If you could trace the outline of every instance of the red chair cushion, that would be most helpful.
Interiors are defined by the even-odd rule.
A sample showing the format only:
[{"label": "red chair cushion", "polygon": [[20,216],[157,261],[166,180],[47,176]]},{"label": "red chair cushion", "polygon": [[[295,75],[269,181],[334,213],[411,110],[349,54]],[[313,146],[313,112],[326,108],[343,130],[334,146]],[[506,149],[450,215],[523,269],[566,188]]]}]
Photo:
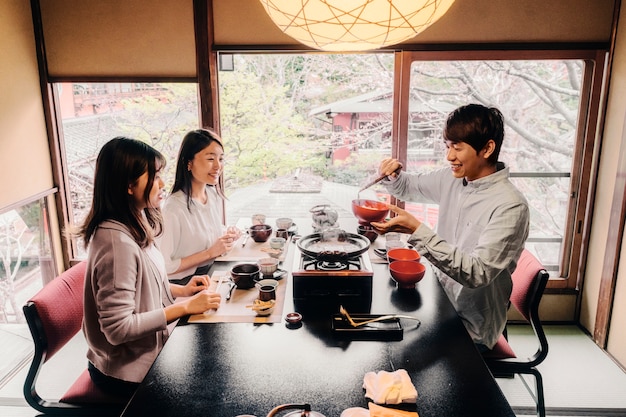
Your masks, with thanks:
[{"label": "red chair cushion", "polygon": [[512,275],[513,284],[513,288],[510,300],[517,310],[528,320],[530,319],[529,314],[528,295],[531,290],[530,286],[534,283],[534,279],[543,267],[541,263],[527,250],[524,249],[519,259],[515,270]]},{"label": "red chair cushion", "polygon": [[515,358],[517,357],[504,335],[500,335],[499,339],[493,349],[485,352],[483,352],[483,357],[490,359],[498,359]]},{"label": "red chair cushion", "polygon": [[120,403],[119,399],[104,392],[94,384],[86,368],[59,401],[61,402],[75,404],[103,404]]},{"label": "red chair cushion", "polygon": [[64,272],[42,288],[31,300],[36,306],[37,312],[42,324],[48,344],[46,357],[47,361],[81,329],[83,314],[83,292],[86,267],[86,262],[82,261]]}]

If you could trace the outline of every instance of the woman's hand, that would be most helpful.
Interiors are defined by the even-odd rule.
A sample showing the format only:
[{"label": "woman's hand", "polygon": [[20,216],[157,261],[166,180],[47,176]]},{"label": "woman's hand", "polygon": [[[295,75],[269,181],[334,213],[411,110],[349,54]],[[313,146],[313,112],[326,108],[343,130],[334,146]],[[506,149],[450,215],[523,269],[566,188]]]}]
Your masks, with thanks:
[{"label": "woman's hand", "polygon": [[199,292],[204,290],[208,290],[210,285],[209,277],[206,275],[199,275],[197,276],[193,276],[187,284],[183,286],[183,285],[174,284],[170,283],[170,289],[172,294],[174,298],[183,297],[188,297],[193,295]]},{"label": "woman's hand", "polygon": [[233,247],[238,238],[233,235],[227,232],[226,234],[217,239],[217,241],[208,249],[209,253],[214,254],[211,258],[215,258],[219,256],[223,255],[230,251]]},{"label": "woman's hand", "polygon": [[218,309],[220,305],[221,301],[221,296],[219,293],[211,292],[205,290],[196,294],[192,297],[183,303],[186,304],[185,309],[187,314],[199,314],[203,313],[208,310],[213,309]]},{"label": "woman's hand", "polygon": [[240,229],[235,226],[230,226],[227,228],[226,235],[231,237],[236,241],[240,237],[242,233]]},{"label": "woman's hand", "polygon": [[378,233],[383,234],[390,232],[397,232],[411,234],[421,225],[421,222],[407,211],[400,208],[394,205],[388,205],[389,209],[397,215],[385,222],[371,222],[371,225],[375,228]]},{"label": "woman's hand", "polygon": [[204,290],[208,290],[210,285],[209,277],[206,275],[199,275],[197,276],[193,276],[187,284],[182,288],[183,292],[183,296],[191,296],[199,292]]},{"label": "woman's hand", "polygon": [[[211,309],[218,309],[221,302],[221,294],[204,289],[197,292],[191,297],[181,302],[179,302],[166,306],[164,310],[167,323],[170,323],[184,316],[192,314],[200,314]],[[194,279],[202,276],[194,276],[187,286],[176,286],[183,291]],[[200,287],[198,284],[196,287]]]}]

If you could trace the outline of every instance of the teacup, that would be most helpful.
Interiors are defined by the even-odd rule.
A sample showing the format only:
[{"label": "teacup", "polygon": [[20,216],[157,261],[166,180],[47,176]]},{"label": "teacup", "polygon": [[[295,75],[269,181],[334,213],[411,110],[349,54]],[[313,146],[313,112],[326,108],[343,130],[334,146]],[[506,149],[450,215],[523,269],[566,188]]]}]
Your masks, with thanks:
[{"label": "teacup", "polygon": [[387,252],[394,249],[399,248],[403,248],[407,245],[401,240],[387,240],[385,243],[385,248]]},{"label": "teacup", "polygon": [[258,263],[261,273],[265,276],[273,276],[274,272],[277,270],[279,261],[276,258],[269,257],[265,258],[259,259]]},{"label": "teacup", "polygon": [[255,214],[251,216],[252,225],[260,225],[265,224],[266,219],[266,215],[262,214]]},{"label": "teacup", "polygon": [[281,237],[275,237],[270,239],[270,247],[273,249],[283,249],[284,246],[286,242],[286,239]]},{"label": "teacup", "polygon": [[282,218],[278,218],[276,221],[276,225],[278,229],[287,229],[291,228],[293,224],[293,220],[291,218],[283,217]]},{"label": "teacup", "polygon": [[256,283],[256,287],[258,288],[259,292],[259,300],[263,301],[276,300],[276,290],[279,284],[278,281],[271,279],[262,279]]},{"label": "teacup", "polygon": [[289,235],[288,232],[288,230],[283,228],[280,228],[276,230],[276,237],[287,239]]}]

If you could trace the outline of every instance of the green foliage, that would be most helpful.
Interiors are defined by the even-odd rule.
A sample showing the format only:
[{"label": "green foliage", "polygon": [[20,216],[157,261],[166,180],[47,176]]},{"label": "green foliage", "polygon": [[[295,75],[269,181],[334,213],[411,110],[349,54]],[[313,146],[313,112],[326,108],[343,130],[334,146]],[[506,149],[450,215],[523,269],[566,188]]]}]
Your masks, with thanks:
[{"label": "green foliage", "polygon": [[160,151],[166,156],[167,162],[164,176],[167,189],[172,185],[175,172],[176,160],[181,141],[185,134],[191,130],[198,128],[198,118],[197,89],[195,84],[182,83],[158,84],[152,93],[127,99],[120,101],[125,110],[116,115],[117,126],[128,136],[146,142]]},{"label": "green foliage", "polygon": [[377,55],[236,55],[235,71],[219,73],[221,128],[227,159],[225,174],[226,187],[241,187],[286,175],[301,167],[325,178],[344,178],[341,182],[355,182],[364,169],[355,164],[332,168],[324,154],[330,147],[331,130],[328,120],[319,120],[308,114],[313,108],[380,88],[391,90],[393,59],[390,53],[381,58]]}]

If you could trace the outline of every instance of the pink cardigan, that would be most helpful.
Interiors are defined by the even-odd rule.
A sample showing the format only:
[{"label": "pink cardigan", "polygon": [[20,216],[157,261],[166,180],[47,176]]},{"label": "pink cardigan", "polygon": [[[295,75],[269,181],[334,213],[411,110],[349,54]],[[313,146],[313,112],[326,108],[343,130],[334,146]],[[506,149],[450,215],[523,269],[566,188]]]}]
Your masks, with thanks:
[{"label": "pink cardigan", "polygon": [[140,248],[124,225],[115,221],[105,221],[97,229],[90,243],[85,280],[83,330],[89,347],[86,358],[99,370],[107,375],[130,382],[141,382],[169,336],[164,310],[164,306],[172,304],[173,300],[166,277],[160,273],[145,251]]}]

